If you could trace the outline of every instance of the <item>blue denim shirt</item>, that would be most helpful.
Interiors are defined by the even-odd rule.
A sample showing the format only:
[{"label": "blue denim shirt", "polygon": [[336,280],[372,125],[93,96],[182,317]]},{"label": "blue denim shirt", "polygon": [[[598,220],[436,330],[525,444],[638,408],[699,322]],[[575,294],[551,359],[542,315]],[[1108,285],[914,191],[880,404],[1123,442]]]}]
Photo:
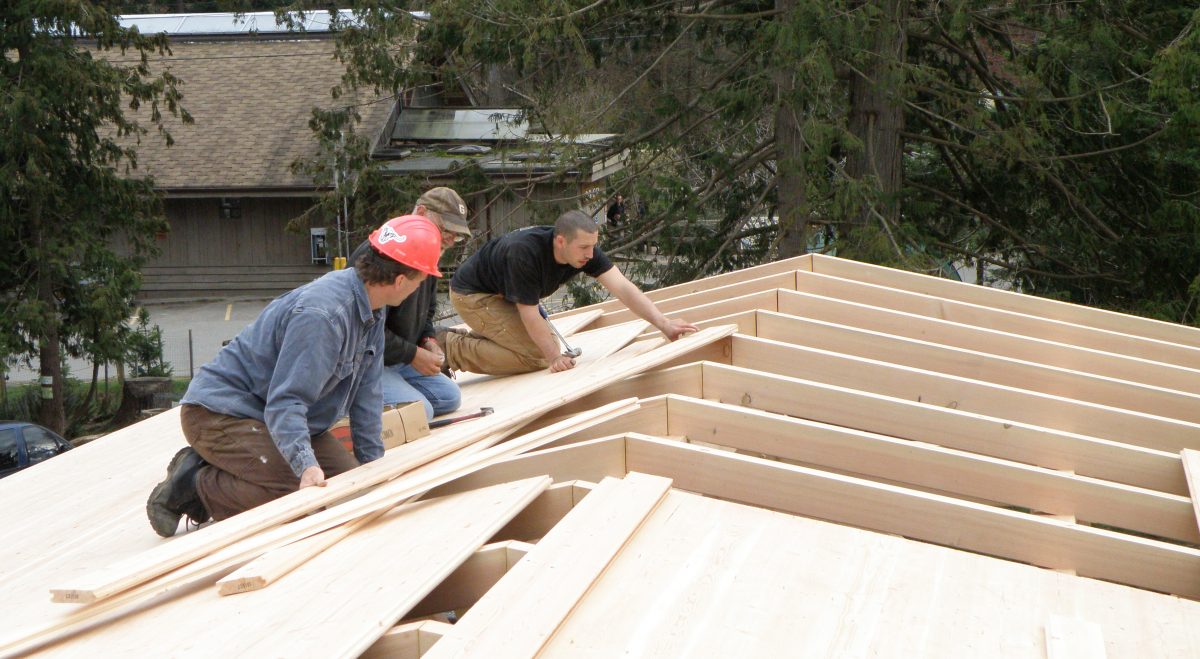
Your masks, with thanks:
[{"label": "blue denim shirt", "polygon": [[210,362],[204,365],[192,380],[181,402],[197,404],[220,414],[263,421],[280,452],[298,477],[307,468],[317,464],[309,438],[327,431],[336,420],[349,413],[355,456],[363,463],[382,457],[381,424],[382,397],[380,381],[384,335],[381,310],[371,311],[365,287],[354,269],[335,271],[275,299]]}]

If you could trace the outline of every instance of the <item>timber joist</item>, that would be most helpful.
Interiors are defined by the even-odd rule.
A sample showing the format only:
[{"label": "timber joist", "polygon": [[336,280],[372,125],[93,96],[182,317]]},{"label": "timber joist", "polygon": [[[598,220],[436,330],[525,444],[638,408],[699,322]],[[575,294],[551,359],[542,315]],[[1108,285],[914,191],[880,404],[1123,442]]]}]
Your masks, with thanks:
[{"label": "timber joist", "polygon": [[[0,640],[0,655],[96,656],[145,651],[169,655],[404,656],[963,656],[1116,656],[1190,656],[1200,644],[1200,498],[1200,330],[817,255],[811,255],[650,292],[661,310],[704,327],[702,334],[669,344],[613,301],[554,316],[585,348],[579,369],[557,374],[461,378],[465,408],[497,406],[494,416],[451,427],[389,452],[383,461],[332,480],[326,491],[301,493],[164,543],[147,534],[140,504],[181,440],[173,411],[105,439],[112,447],[155,463],[131,465],[124,482],[79,480],[88,467],[107,474],[97,442],[0,483],[0,494],[34,511],[37,497],[60,519],[0,513],[0,522],[19,530],[11,552],[24,569],[0,566],[10,629]],[[84,496],[67,504],[54,496],[75,482]],[[95,599],[85,605],[46,602],[51,587],[61,598]]]}]

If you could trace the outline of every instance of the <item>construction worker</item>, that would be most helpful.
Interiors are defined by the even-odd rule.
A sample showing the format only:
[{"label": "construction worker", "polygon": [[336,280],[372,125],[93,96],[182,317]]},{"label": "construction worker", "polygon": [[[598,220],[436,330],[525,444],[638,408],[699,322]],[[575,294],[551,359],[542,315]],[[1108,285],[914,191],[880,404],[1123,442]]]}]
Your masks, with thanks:
[{"label": "construction worker", "polygon": [[[271,302],[260,315],[196,374],[182,400],[181,425],[189,446],[179,451],[168,465],[167,478],[153,489],[146,507],[152,527],[160,536],[173,536],[183,515],[198,523],[210,518],[221,520],[304,487],[325,485],[325,479],[382,456],[380,378],[384,340],[382,308],[401,304],[430,275],[438,277],[442,238],[435,224],[421,216],[403,216],[390,220],[370,235],[371,250],[356,261],[353,268],[334,271]],[[349,413],[354,455],[328,432],[336,420]]]},{"label": "construction worker", "polygon": [[[428,419],[457,410],[461,402],[461,393],[457,384],[443,372],[444,353],[437,341],[433,322],[437,309],[437,279],[429,278],[400,305],[387,308],[385,327],[384,369],[381,376],[383,405],[392,405],[415,401],[422,402]],[[467,221],[467,208],[461,197],[450,187],[436,187],[427,191],[418,198],[412,214],[428,218],[441,229],[443,249],[470,238],[471,234]],[[364,241],[351,256],[351,263],[370,248],[369,241]]]},{"label": "construction worker", "polygon": [[581,272],[593,277],[638,316],[653,324],[671,341],[698,328],[681,320],[668,320],[645,294],[624,276],[597,246],[599,226],[589,215],[575,209],[562,214],[553,226],[526,227],[489,241],[458,268],[450,283],[452,304],[472,331],[468,334],[448,333],[443,338],[443,349],[451,369],[501,375],[535,371],[546,368],[555,373],[575,367],[574,358],[562,354],[548,324],[540,314],[539,301]]}]

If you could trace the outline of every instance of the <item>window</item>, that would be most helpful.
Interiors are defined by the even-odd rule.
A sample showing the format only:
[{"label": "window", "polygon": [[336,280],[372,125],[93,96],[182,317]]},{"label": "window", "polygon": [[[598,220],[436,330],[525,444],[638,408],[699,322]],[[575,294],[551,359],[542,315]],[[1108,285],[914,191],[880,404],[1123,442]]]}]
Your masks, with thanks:
[{"label": "window", "polygon": [[58,438],[52,433],[40,427],[29,426],[24,429],[24,436],[26,444],[26,450],[29,464],[35,464],[58,454],[61,450]]},{"label": "window", "polygon": [[15,429],[8,429],[0,430],[0,470],[14,469],[18,467],[19,459],[17,439],[17,433]]}]

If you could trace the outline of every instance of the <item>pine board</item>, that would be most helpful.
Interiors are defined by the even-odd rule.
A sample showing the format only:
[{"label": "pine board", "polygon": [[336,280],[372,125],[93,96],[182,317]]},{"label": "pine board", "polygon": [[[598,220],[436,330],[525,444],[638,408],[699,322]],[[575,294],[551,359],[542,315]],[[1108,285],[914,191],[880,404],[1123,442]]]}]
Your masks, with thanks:
[{"label": "pine board", "polygon": [[1200,448],[1200,424],[1126,410],[894,364],[752,337],[736,335],[733,342],[733,365],[916,401],[1147,448],[1175,453],[1184,448]]},{"label": "pine board", "polygon": [[1055,366],[1061,368],[1193,393],[1200,393],[1200,370],[1185,366],[1082,347],[1060,342],[963,324],[831,298],[790,291],[778,291],[778,312],[976,351]]},{"label": "pine board", "polygon": [[631,473],[622,480],[610,479],[603,481],[485,595],[426,655],[432,659],[452,657],[486,656],[490,659],[533,657],[636,531],[643,521],[656,507],[670,488],[669,479]]},{"label": "pine board", "polygon": [[226,656],[355,657],[362,652],[550,484],[543,476],[398,508],[296,569],[268,589],[221,598],[212,587],[198,589],[47,649],[47,655],[82,657],[136,655],[151,649],[156,656],[203,657]]},{"label": "pine board", "polygon": [[1016,311],[1088,326],[1200,347],[1200,329],[1156,320],[982,286],[975,285],[823,255],[812,255],[810,271],[956,300],[984,305],[992,308]]},{"label": "pine board", "polygon": [[1193,422],[1200,422],[1200,394],[1169,389],[992,354],[891,335],[864,329],[760,310],[755,332],[739,331],[768,339],[872,359],[1089,402]]},{"label": "pine board", "polygon": [[996,309],[978,304],[954,300],[810,272],[797,272],[795,289],[801,292],[973,326],[1108,352],[1195,368],[1200,367],[1200,347],[1155,339],[1002,309]]},{"label": "pine board", "polygon": [[936,659],[979,657],[1045,659],[1043,626],[1056,613],[1086,618],[1101,627],[1110,657],[1187,657],[1200,645],[1200,631],[1194,623],[1200,613],[1200,604],[895,537],[693,495],[673,489],[542,650],[541,656],[602,658],[620,656],[655,657],[918,657]]}]

